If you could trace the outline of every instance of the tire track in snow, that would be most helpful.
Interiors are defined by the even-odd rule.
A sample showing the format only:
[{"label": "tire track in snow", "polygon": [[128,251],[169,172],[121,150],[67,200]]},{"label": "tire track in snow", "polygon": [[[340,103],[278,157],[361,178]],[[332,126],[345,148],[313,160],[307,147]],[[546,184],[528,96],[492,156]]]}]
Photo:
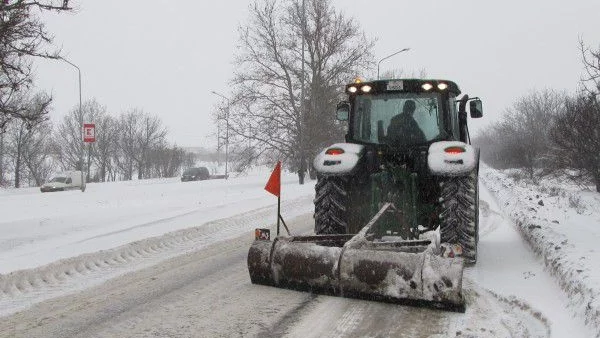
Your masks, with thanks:
[{"label": "tire track in snow", "polygon": [[[251,233],[242,233],[229,240],[210,244],[199,250],[180,255],[144,269],[129,273],[87,290],[46,301],[0,320],[0,338],[7,334],[11,337],[70,337],[74,338],[113,337],[224,337],[236,336],[245,337],[255,336],[266,328],[273,327],[309,297],[306,293],[250,284],[246,265],[247,250],[253,240]],[[308,213],[296,218],[287,218],[288,225],[298,232],[312,228],[312,214]]]},{"label": "tire track in snow", "polygon": [[297,306],[286,313],[284,315],[278,322],[263,330],[256,335],[259,337],[279,337],[283,336],[290,327],[296,323],[298,317],[305,311],[310,311],[314,306],[314,302],[318,296],[311,293],[306,293],[306,299]]},{"label": "tire track in snow", "polygon": [[[16,271],[0,276],[0,316],[4,316],[26,308],[38,302],[90,287],[128,272],[156,264],[169,258],[199,249],[213,243],[230,239],[246,231],[250,231],[262,224],[272,224],[273,207],[265,207],[231,217],[206,223],[200,226],[176,231],[167,234],[138,241],[111,249],[64,259],[38,268]],[[287,217],[293,217],[312,212],[312,197],[302,197],[282,204],[288,210]]]}]

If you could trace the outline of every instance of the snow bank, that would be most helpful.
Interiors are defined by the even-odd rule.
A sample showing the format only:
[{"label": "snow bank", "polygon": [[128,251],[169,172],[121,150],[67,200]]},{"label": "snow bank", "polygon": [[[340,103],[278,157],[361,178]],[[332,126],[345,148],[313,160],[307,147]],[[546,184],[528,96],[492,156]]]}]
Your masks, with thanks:
[{"label": "snow bank", "polygon": [[600,239],[600,197],[597,193],[581,192],[578,188],[556,180],[544,180],[538,186],[520,179],[518,173],[507,171],[501,172],[482,165],[480,175],[482,181],[495,196],[504,210],[515,222],[520,232],[538,255],[542,257],[547,268],[557,279],[562,289],[569,295],[570,307],[575,314],[584,318],[587,325],[600,337],[600,254],[599,244]]},{"label": "snow bank", "polygon": [[[5,274],[0,274],[0,316],[4,316],[44,300],[54,298],[93,286],[115,277],[150,266],[179,255],[198,250],[208,245],[234,238],[244,233],[248,233],[248,239],[252,238],[252,230],[258,226],[273,224],[274,207],[269,206],[231,217],[213,221],[194,227],[179,230],[155,237],[147,238],[106,250],[81,255],[60,260],[40,267],[15,271]],[[305,214],[312,213],[312,196],[305,196],[292,200],[283,202],[282,207],[286,211],[285,215],[289,219]]]}]

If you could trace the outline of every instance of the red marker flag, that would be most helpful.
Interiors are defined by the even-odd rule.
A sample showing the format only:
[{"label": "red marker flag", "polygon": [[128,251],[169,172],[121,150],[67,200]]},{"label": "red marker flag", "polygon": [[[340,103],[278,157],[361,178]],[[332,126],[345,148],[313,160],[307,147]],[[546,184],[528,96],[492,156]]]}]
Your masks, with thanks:
[{"label": "red marker flag", "polygon": [[264,189],[270,193],[278,197],[280,197],[281,185],[281,163],[282,162],[278,161],[275,168],[271,174],[271,175]]}]

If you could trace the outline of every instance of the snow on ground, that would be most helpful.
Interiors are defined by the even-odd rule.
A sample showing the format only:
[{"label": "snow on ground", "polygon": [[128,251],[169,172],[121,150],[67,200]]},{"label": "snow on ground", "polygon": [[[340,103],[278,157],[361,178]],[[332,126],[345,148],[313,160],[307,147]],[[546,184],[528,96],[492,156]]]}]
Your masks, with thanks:
[{"label": "snow on ground", "polygon": [[[197,181],[181,183],[179,178],[88,184],[85,194],[78,190],[43,194],[36,188],[0,191],[0,275],[16,270],[32,268],[50,263],[60,259],[111,248],[141,239],[203,224],[207,222],[264,207],[276,205],[276,198],[263,190],[270,173],[264,170],[249,176],[222,180]],[[296,175],[289,174],[282,177],[282,186],[283,201],[314,194],[314,187],[311,183],[298,188]]]},{"label": "snow on ground", "polygon": [[[528,243],[523,239],[510,216],[505,214],[487,187],[480,182],[480,239],[478,247],[478,261],[476,265],[466,268],[463,285],[467,299],[470,292],[477,292],[482,298],[491,293],[505,307],[504,311],[519,314],[515,323],[513,316],[506,316],[508,327],[520,327],[519,322],[523,322],[523,328],[533,327],[536,322],[533,317],[547,324],[552,337],[589,337],[593,335],[580,317],[574,317],[570,311],[565,311],[570,300],[550,273],[544,270],[544,263],[531,249]],[[474,308],[468,304],[467,313],[463,321],[467,321],[474,315],[468,315]],[[518,337],[524,336],[515,332],[509,336]],[[478,307],[474,307],[476,311],[482,311]],[[482,310],[487,306],[480,306]]]},{"label": "snow on ground", "polygon": [[[36,189],[15,189],[0,192],[0,317],[44,300],[84,289],[115,277],[150,266],[179,255],[200,250],[208,245],[228,240],[246,232],[251,237],[253,228],[274,224],[276,198],[262,190],[271,172],[264,170],[243,177],[220,180],[182,183],[175,179],[89,184],[85,193],[74,191],[42,194]],[[493,336],[502,330],[509,330],[515,337],[527,332],[531,336],[544,336],[548,329],[555,336],[591,336],[580,331],[580,318],[586,318],[588,326],[598,335],[600,275],[596,263],[600,257],[595,247],[600,233],[600,197],[594,193],[581,193],[565,184],[544,181],[539,187],[511,179],[507,174],[482,166],[481,203],[480,256],[478,264],[465,271],[465,295],[468,305],[466,314],[440,315],[440,321],[452,320],[447,326],[467,336]],[[295,175],[288,174],[283,177],[283,217],[312,214],[313,184],[298,186]],[[505,214],[514,219],[521,233],[559,279],[567,297],[545,271],[515,230],[514,224]],[[333,298],[323,303],[340,302],[340,310],[352,304]],[[343,320],[330,330],[347,330]]]},{"label": "snow on ground", "polygon": [[[96,184],[89,184],[86,192],[72,191],[41,194],[37,188],[0,191],[1,220],[0,227],[0,315],[5,315],[45,299],[88,287],[117,276],[206,245],[227,239],[252,230],[274,222],[276,215],[276,198],[262,190],[270,172],[263,171],[245,177],[181,183],[176,179],[150,180]],[[313,183],[298,187],[296,175],[282,175],[283,217],[291,217],[312,212]]]},{"label": "snow on ground", "polygon": [[564,181],[544,180],[537,185],[522,179],[513,171],[498,171],[482,165],[480,176],[483,182],[495,196],[503,211],[513,219],[522,235],[529,243],[535,252],[542,257],[547,268],[558,280],[561,287],[569,296],[569,310],[584,318],[587,325],[600,337],[600,264],[600,250],[597,245],[600,241],[600,194],[589,191],[582,191]]}]

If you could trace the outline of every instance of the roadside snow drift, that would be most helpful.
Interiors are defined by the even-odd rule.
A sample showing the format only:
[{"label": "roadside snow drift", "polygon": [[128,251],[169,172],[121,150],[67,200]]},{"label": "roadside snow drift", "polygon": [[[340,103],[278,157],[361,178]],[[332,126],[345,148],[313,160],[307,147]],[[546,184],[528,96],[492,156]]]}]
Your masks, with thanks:
[{"label": "roadside snow drift", "polygon": [[528,241],[536,253],[541,256],[550,272],[556,277],[562,289],[569,295],[570,305],[573,311],[585,318],[586,323],[600,338],[600,263],[600,250],[597,246],[600,242],[600,195],[593,192],[581,192],[579,188],[571,186],[567,183],[556,180],[544,180],[538,186],[521,179],[518,172],[510,171],[501,172],[482,165],[480,177],[489,190],[495,194],[499,204],[514,220],[523,237]]}]

